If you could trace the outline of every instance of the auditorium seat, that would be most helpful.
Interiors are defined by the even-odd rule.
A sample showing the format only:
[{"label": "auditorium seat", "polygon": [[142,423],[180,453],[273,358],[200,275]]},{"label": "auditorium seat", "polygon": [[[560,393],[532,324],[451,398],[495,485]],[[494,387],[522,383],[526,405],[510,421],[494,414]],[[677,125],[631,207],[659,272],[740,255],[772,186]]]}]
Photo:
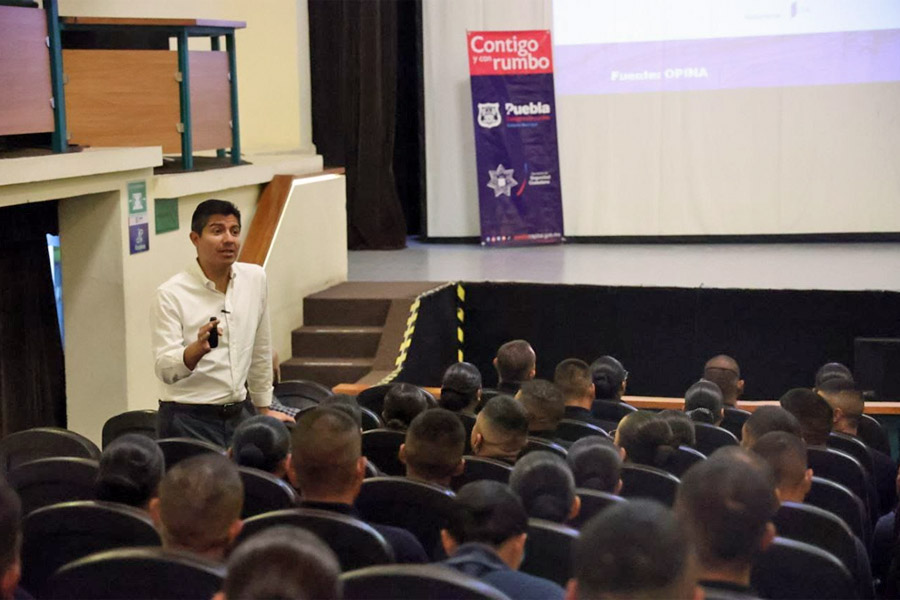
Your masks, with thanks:
[{"label": "auditorium seat", "polygon": [[363,431],[378,429],[383,427],[383,422],[379,416],[368,408],[360,406],[362,421],[362,427]]},{"label": "auditorium seat", "polygon": [[622,466],[621,478],[624,484],[620,494],[626,498],[648,498],[656,500],[670,507],[674,505],[675,498],[680,482],[678,478],[670,473],[650,466],[629,463]]},{"label": "auditorium seat", "polygon": [[135,410],[121,413],[110,418],[104,423],[102,430],[102,447],[105,448],[110,442],[123,435],[132,433],[146,436],[152,439],[157,439],[157,410]]},{"label": "auditorium seat", "polygon": [[578,515],[568,523],[572,527],[579,529],[594,516],[606,508],[613,505],[628,501],[624,498],[617,495],[602,491],[583,488],[577,488],[576,493],[580,499],[581,507]]},{"label": "auditorium seat", "polygon": [[885,430],[878,420],[868,415],[863,414],[858,425],[858,437],[869,447],[890,456],[891,450],[889,439]]},{"label": "auditorium seat", "polygon": [[548,451],[556,454],[563,458],[567,458],[567,451],[563,446],[542,438],[529,436],[525,446],[520,453],[519,458],[533,451]]},{"label": "auditorium seat", "polygon": [[776,537],[768,549],[756,558],[751,573],[751,586],[764,598],[775,600],[807,600],[813,598],[824,600],[843,600],[857,597],[856,587],[850,573],[837,557],[827,552],[809,544],[785,538]]},{"label": "auditorium seat", "polygon": [[[26,516],[23,522],[23,536],[22,557],[23,571],[22,586],[35,594],[39,594],[49,577],[61,566],[94,553],[128,546],[160,546],[161,540],[148,513],[136,508],[115,503],[88,501],[79,501],[53,505],[39,509]],[[84,592],[84,597],[93,597]]]},{"label": "auditorium seat", "polygon": [[267,512],[295,507],[299,496],[288,483],[272,474],[256,469],[242,466],[238,468],[244,489],[244,500],[241,518],[246,519]]},{"label": "auditorium seat", "polygon": [[380,477],[384,475],[374,462],[367,458],[366,465],[366,471],[365,478]]},{"label": "auditorium seat", "polygon": [[849,435],[833,432],[828,435],[827,447],[841,451],[855,458],[863,467],[871,478],[874,468],[872,456],[867,446],[861,440]]},{"label": "auditorium seat", "polygon": [[14,467],[26,462],[42,458],[71,456],[72,457],[100,460],[100,451],[96,445],[84,436],[65,429],[52,427],[40,427],[26,430],[10,434],[0,440],[0,475],[4,476]]},{"label": "auditorium seat", "polygon": [[454,492],[436,485],[411,480],[401,477],[377,477],[364,480],[355,505],[364,521],[405,528],[417,537],[430,557],[435,560],[443,557],[443,550],[440,544],[440,530],[445,527],[449,516],[454,509]]},{"label": "auditorium seat", "polygon": [[458,416],[464,427],[465,433],[465,441],[464,454],[471,454],[471,434],[476,421],[476,417],[470,414],[459,412],[454,413]]},{"label": "auditorium seat", "polygon": [[555,431],[556,437],[568,442],[574,442],[584,437],[595,435],[609,439],[610,437],[606,431],[599,427],[586,422],[572,419],[561,419]]},{"label": "auditorium seat", "polygon": [[400,460],[398,455],[400,446],[405,442],[405,433],[389,429],[375,429],[362,432],[362,454],[374,462],[383,473],[392,476],[405,476],[405,466]]},{"label": "auditorium seat", "polygon": [[872,502],[878,498],[873,498],[874,488],[870,492],[868,478],[864,468],[855,458],[841,451],[829,448],[809,447],[808,452],[808,465],[813,471],[814,475],[832,480],[845,486],[861,499],[866,508],[867,518],[872,518],[876,513]]},{"label": "auditorium seat", "polygon": [[738,439],[729,431],[720,427],[705,423],[695,423],[695,427],[696,449],[707,457],[720,447],[731,445],[738,445]]},{"label": "auditorium seat", "polygon": [[351,516],[330,511],[304,508],[292,508],[258,515],[247,519],[236,542],[237,545],[259,532],[269,527],[286,525],[302,528],[312,532],[324,541],[335,553],[340,563],[342,571],[357,569],[372,565],[394,563],[394,551],[381,534],[368,524]]},{"label": "auditorium seat", "polygon": [[681,478],[688,469],[695,464],[706,459],[706,456],[697,450],[683,445],[677,448],[675,452],[664,466],[663,469],[677,477]]},{"label": "auditorium seat", "polygon": [[565,525],[544,520],[531,518],[528,522],[528,532],[525,548],[525,557],[520,567],[520,571],[547,579],[565,587],[568,581],[573,576],[572,555],[572,547],[579,534],[577,530]]},{"label": "auditorium seat", "polygon": [[225,575],[225,566],[194,554],[184,552],[166,551],[160,548],[124,548],[93,554],[64,566],[50,580],[47,597],[63,600],[90,598],[97,600],[154,600],[163,598],[174,600],[194,600],[211,598],[221,589]]},{"label": "auditorium seat", "polygon": [[620,402],[607,400],[596,400],[592,403],[591,412],[595,418],[617,423],[625,416],[639,409],[624,402]]},{"label": "auditorium seat", "polygon": [[840,484],[821,477],[813,476],[811,488],[805,499],[805,503],[829,511],[842,519],[859,539],[868,547],[871,541],[872,533],[871,522],[867,519],[865,506],[862,500],[846,487]]},{"label": "auditorium seat", "polygon": [[497,481],[501,483],[507,484],[512,471],[512,467],[506,463],[494,459],[467,455],[463,457],[465,462],[463,473],[452,479],[452,489],[457,490],[466,484],[474,481],[487,480]]},{"label": "auditorium seat", "polygon": [[165,438],[157,440],[157,443],[161,449],[165,459],[166,470],[169,469],[181,461],[207,452],[221,454],[225,454],[225,449],[206,441],[188,438]]},{"label": "auditorium seat", "polygon": [[359,405],[369,409],[378,415],[381,415],[383,411],[383,404],[384,398],[392,384],[384,384],[370,387],[364,390],[357,395],[357,401]]},{"label": "auditorium seat", "polygon": [[314,381],[300,380],[288,380],[280,382],[274,386],[273,393],[280,403],[292,408],[299,409],[304,409],[317,406],[321,401],[334,395],[330,389]]},{"label": "auditorium seat", "polygon": [[430,600],[511,600],[495,588],[476,579],[463,574],[453,569],[436,565],[383,565],[344,573],[341,577],[344,600],[420,600],[426,598]]},{"label": "auditorium seat", "polygon": [[99,469],[97,460],[68,457],[57,457],[40,459],[21,464],[10,471],[7,477],[9,483],[16,491],[21,499],[23,516],[37,509],[54,504],[78,500],[93,500],[95,496],[96,481]]},{"label": "auditorium seat", "polygon": [[727,406],[724,409],[724,417],[720,426],[730,432],[739,440],[741,439],[743,425],[751,414],[749,411],[733,407]]}]

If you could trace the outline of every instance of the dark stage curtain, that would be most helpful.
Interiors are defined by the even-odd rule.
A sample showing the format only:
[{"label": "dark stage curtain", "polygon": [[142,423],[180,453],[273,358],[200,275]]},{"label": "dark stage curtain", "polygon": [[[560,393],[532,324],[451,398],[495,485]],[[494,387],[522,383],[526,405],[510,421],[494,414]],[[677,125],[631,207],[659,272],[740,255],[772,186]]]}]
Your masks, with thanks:
[{"label": "dark stage curtain", "polygon": [[58,232],[57,206],[56,201],[0,208],[0,303],[0,431],[2,435],[37,426],[65,426],[65,385],[63,351],[59,331],[45,234]]},{"label": "dark stage curtain", "polygon": [[309,0],[311,69],[313,116],[313,139],[327,166],[345,166],[347,177],[348,244],[351,249],[391,249],[405,247],[406,223],[398,195],[394,171],[398,60],[398,11],[408,3],[391,0]]}]

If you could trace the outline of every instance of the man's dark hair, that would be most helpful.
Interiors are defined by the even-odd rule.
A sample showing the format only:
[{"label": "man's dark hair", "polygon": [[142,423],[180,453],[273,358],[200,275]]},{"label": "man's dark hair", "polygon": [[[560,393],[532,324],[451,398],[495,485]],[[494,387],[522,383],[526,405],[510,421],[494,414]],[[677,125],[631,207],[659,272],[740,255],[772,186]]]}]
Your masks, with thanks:
[{"label": "man's dark hair", "polygon": [[530,431],[546,431],[555,430],[560,420],[565,416],[565,399],[559,388],[549,381],[541,379],[535,379],[522,384],[518,397],[528,414]]},{"label": "man's dark hair", "polygon": [[785,393],[779,400],[780,405],[796,417],[800,423],[805,441],[810,445],[824,446],[826,443],[833,424],[833,410],[826,400],[813,391],[807,388],[794,388]]},{"label": "man's dark hair", "polygon": [[613,597],[630,598],[674,598],[682,596],[686,578],[692,575],[693,550],[687,531],[670,509],[655,501],[642,499],[636,499],[610,506],[588,521],[575,541],[573,551],[573,569],[578,588],[578,597],[584,599]]},{"label": "man's dark hair", "polygon": [[357,481],[356,466],[361,454],[361,435],[359,426],[347,413],[332,407],[318,407],[300,414],[292,433],[292,467],[298,480],[301,493],[306,496],[329,496],[343,493]]},{"label": "man's dark hair", "polygon": [[740,369],[737,361],[728,355],[720,354],[708,360],[704,367],[703,375],[703,379],[713,382],[721,389],[725,403],[731,403],[737,399],[739,391],[738,387],[740,379]]},{"label": "man's dark hair", "polygon": [[836,362],[830,362],[825,364],[817,370],[814,380],[814,388],[819,389],[827,381],[834,379],[840,379],[854,381],[853,375],[850,369],[842,363]]},{"label": "man's dark hair", "polygon": [[510,395],[499,395],[488,400],[480,414],[484,416],[492,427],[508,434],[527,436],[529,423],[527,412],[522,404]]},{"label": "man's dark hair", "polygon": [[390,387],[384,398],[382,417],[387,428],[402,431],[406,430],[417,415],[428,409],[428,405],[424,392],[417,386],[407,383],[398,383]]},{"label": "man's dark hair", "polygon": [[473,408],[478,401],[478,392],[482,387],[482,378],[480,372],[473,364],[466,362],[453,363],[444,373],[441,388],[441,395],[439,401],[439,407],[455,412]]},{"label": "man's dark hair", "polygon": [[701,563],[708,569],[729,564],[749,565],[757,554],[767,526],[778,507],[772,470],[763,460],[738,446],[728,446],[715,451],[709,458],[694,465],[683,475],[677,495],[676,512],[692,531]]},{"label": "man's dark hair", "polygon": [[115,439],[104,449],[100,459],[96,488],[97,500],[115,502],[137,507],[146,507],[150,499],[157,496],[159,485],[165,471],[165,462],[163,454],[156,441],[146,436],[132,433],[123,435]]},{"label": "man's dark hair", "polygon": [[522,382],[527,380],[531,372],[535,367],[535,354],[533,349],[527,341],[519,339],[508,342],[502,345],[498,350],[496,358],[496,368],[501,382]]},{"label": "man's dark hair", "polygon": [[554,374],[554,383],[560,390],[566,400],[579,399],[589,394],[591,386],[593,383],[592,373],[588,364],[580,359],[572,358],[564,360],[557,365]]},{"label": "man's dark hair", "polygon": [[825,399],[832,408],[840,408],[843,413],[843,418],[854,428],[858,426],[865,408],[865,402],[863,394],[852,380],[841,378],[832,378],[824,381],[816,389]]},{"label": "man's dark hair", "polygon": [[0,575],[5,574],[16,562],[19,558],[22,539],[21,523],[22,515],[21,502],[16,492],[5,482],[0,481]]},{"label": "man's dark hair", "polygon": [[337,394],[320,400],[319,407],[327,407],[342,411],[349,415],[357,423],[360,428],[362,427],[362,411],[355,397],[347,394]]},{"label": "man's dark hair", "polygon": [[232,442],[232,457],[239,466],[251,467],[271,473],[275,472],[279,465],[287,456],[290,451],[290,434],[285,424],[274,417],[263,415],[255,415],[242,422],[235,430]]},{"label": "man's dark hair", "polygon": [[216,199],[209,199],[202,202],[195,208],[191,222],[191,230],[200,236],[210,217],[214,215],[235,216],[239,224],[241,223],[241,214],[238,208],[232,202]]},{"label": "man's dark hair", "polygon": [[798,436],[782,431],[774,431],[761,436],[750,449],[768,463],[772,469],[777,487],[787,486],[796,486],[804,477],[808,462],[806,445]]},{"label": "man's dark hair", "polygon": [[802,437],[802,429],[800,423],[795,416],[780,406],[763,406],[758,408],[749,416],[744,425],[751,436],[757,440],[767,433],[777,431],[781,431],[789,433],[799,437]]},{"label": "man's dark hair", "polygon": [[595,389],[595,398],[601,400],[619,400],[620,398],[622,383],[628,378],[628,373],[620,361],[611,356],[605,355],[595,360],[590,366],[591,373]]},{"label": "man's dark hair", "polygon": [[696,438],[694,422],[690,416],[684,412],[672,409],[668,409],[658,413],[657,417],[668,423],[672,431],[674,438],[673,444],[677,446],[683,445],[693,448],[696,444]]},{"label": "man's dark hair", "polygon": [[226,599],[235,600],[246,598],[287,599],[311,599],[336,600],[341,597],[340,568],[339,562],[331,548],[311,532],[298,527],[281,525],[265,529],[249,537],[238,546],[229,557],[223,589]]},{"label": "man's dark hair", "polygon": [[635,463],[658,467],[664,466],[676,450],[675,439],[669,424],[650,411],[638,411],[627,414],[620,422],[616,432],[619,446],[626,450],[626,460]]},{"label": "man's dark hair", "polygon": [[429,480],[440,480],[451,476],[460,463],[465,449],[465,430],[459,417],[454,413],[445,409],[435,408],[420,413],[412,422],[406,433],[405,444],[405,453],[407,465],[414,469],[417,474]]},{"label": "man's dark hair", "polygon": [[722,418],[723,414],[724,401],[722,391],[717,384],[705,379],[700,379],[689,387],[685,394],[685,399],[684,408],[685,412],[690,412],[699,408],[704,408],[710,411],[718,422]]},{"label": "man's dark hair", "polygon": [[576,487],[596,490],[611,493],[615,493],[621,475],[622,461],[619,451],[609,439],[593,435],[581,438],[572,444],[567,453],[567,461],[575,480]]},{"label": "man's dark hair", "polygon": [[575,483],[573,475],[565,461],[554,453],[543,451],[535,451],[527,454],[517,461],[510,476],[509,486],[520,498],[529,517],[548,520],[560,523],[565,521],[570,513],[575,496]]},{"label": "man's dark hair", "polygon": [[466,484],[456,494],[454,506],[447,523],[447,531],[458,544],[475,542],[497,547],[511,538],[526,532],[528,527],[528,516],[519,498],[505,484],[487,479]]}]

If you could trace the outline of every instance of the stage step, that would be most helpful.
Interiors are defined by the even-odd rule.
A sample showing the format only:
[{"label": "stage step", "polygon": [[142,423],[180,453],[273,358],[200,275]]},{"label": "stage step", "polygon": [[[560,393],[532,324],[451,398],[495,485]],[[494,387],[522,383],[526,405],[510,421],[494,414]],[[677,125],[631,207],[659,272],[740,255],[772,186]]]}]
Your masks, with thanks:
[{"label": "stage step", "polygon": [[312,358],[292,358],[281,364],[281,380],[313,380],[331,388],[339,383],[350,381],[356,381],[362,378],[373,368],[373,358],[344,358],[334,357]]},{"label": "stage step", "polygon": [[332,298],[311,296],[304,299],[303,311],[304,315],[304,324],[308,326],[366,326],[381,327],[384,323],[391,304],[391,299],[351,298]]},{"label": "stage step", "polygon": [[374,357],[383,331],[383,327],[365,326],[302,326],[292,332],[292,354],[296,357],[339,357],[343,358],[364,357]]}]

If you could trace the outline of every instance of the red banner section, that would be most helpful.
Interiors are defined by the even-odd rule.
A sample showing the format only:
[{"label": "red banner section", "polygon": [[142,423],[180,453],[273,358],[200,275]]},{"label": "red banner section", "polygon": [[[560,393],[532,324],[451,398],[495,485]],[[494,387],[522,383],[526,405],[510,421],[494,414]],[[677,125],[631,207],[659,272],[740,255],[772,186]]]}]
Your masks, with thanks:
[{"label": "red banner section", "polygon": [[553,72],[551,38],[549,29],[536,31],[486,31],[467,32],[470,76],[489,75],[548,74]]}]

